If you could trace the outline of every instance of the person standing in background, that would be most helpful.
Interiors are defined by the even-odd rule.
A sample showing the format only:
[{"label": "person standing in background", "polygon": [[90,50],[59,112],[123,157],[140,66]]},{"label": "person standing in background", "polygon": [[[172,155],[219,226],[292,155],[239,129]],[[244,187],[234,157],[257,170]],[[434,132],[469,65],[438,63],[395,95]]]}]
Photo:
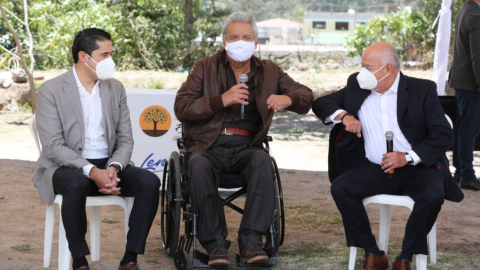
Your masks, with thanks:
[{"label": "person standing in background", "polygon": [[480,134],[480,0],[467,0],[462,7],[456,17],[455,24],[455,31],[454,54],[453,62],[450,70],[449,85],[455,89],[456,97],[456,104],[459,114],[455,126],[455,144],[453,154],[453,164],[456,169],[455,174],[455,178],[460,184],[462,189],[467,189],[480,190],[480,182],[476,177],[473,165],[473,153],[475,142],[475,138]]}]

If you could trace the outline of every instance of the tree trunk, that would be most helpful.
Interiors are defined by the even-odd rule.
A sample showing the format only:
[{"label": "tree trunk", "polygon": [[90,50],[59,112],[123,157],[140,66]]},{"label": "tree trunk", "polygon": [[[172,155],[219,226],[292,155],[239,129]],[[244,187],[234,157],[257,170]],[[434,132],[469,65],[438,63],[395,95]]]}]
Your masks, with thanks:
[{"label": "tree trunk", "polygon": [[14,38],[16,44],[18,57],[21,64],[28,78],[29,83],[30,87],[29,95],[32,108],[32,112],[35,113],[36,109],[37,97],[37,92],[34,84],[33,71],[34,67],[33,48],[33,41],[28,24],[28,17],[27,2],[28,1],[24,0],[25,18],[24,22],[20,21],[26,28],[29,39],[29,55],[31,63],[31,71],[28,67],[22,50],[22,45],[19,39],[17,32],[13,28],[9,22],[5,12],[4,6],[0,4],[0,11],[2,15],[4,21],[7,27],[12,34]]},{"label": "tree trunk", "polygon": [[157,125],[158,121],[153,121],[154,123],[154,131],[157,131]]},{"label": "tree trunk", "polygon": [[193,16],[193,10],[194,0],[185,0],[185,5],[184,24],[184,29],[187,35],[192,29],[193,23],[194,23],[196,19]]}]

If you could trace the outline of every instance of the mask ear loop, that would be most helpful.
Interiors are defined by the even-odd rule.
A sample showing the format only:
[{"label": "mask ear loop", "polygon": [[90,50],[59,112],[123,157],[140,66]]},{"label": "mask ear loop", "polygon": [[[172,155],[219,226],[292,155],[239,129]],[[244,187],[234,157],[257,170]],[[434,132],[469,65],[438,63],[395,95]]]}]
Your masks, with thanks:
[{"label": "mask ear loop", "polygon": [[389,73],[379,80],[378,79],[377,83],[381,81],[391,74],[391,72]]},{"label": "mask ear loop", "polygon": [[[93,70],[85,61],[85,65],[94,72],[96,73],[96,70]],[[98,61],[97,63],[91,56],[87,54],[88,57],[92,60],[98,65]]]},{"label": "mask ear loop", "polygon": [[[391,74],[391,72],[389,73],[379,80],[378,79],[377,83],[381,81]],[[383,69],[386,65],[386,64],[380,68],[376,71],[371,74],[373,74],[377,73],[379,70]]]}]

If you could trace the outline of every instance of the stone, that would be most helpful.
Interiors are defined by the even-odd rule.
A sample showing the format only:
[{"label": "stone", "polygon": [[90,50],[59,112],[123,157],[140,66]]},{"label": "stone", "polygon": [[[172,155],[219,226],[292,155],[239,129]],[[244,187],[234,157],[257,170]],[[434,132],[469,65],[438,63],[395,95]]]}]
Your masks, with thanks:
[{"label": "stone", "polygon": [[16,83],[24,83],[28,82],[28,79],[26,74],[24,70],[22,69],[13,69],[15,70],[11,70],[11,72],[13,75],[13,81]]},{"label": "stone", "polygon": [[4,88],[8,88],[13,84],[13,80],[11,79],[4,79],[2,84],[0,85]]}]

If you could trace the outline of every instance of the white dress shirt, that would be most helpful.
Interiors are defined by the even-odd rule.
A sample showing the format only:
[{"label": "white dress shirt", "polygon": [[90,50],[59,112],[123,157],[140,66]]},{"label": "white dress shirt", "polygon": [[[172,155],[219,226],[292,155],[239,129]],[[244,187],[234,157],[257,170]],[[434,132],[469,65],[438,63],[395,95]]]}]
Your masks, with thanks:
[{"label": "white dress shirt", "polygon": [[[99,81],[98,80],[92,89],[91,93],[87,92],[79,79],[74,66],[73,73],[77,84],[81,102],[85,127],[85,144],[82,156],[87,159],[101,159],[109,157],[109,152],[108,143],[105,134],[103,114],[100,93]],[[83,165],[82,168],[83,173],[88,177],[91,170],[94,166],[93,164]]]},{"label": "white dress shirt", "polygon": [[[387,152],[386,144],[385,131],[391,131],[394,133],[393,146],[393,151],[404,152],[408,152],[414,161],[413,165],[416,165],[422,161],[412,149],[411,145],[401,131],[398,124],[397,113],[397,96],[400,74],[398,73],[395,81],[389,90],[384,93],[383,95],[375,91],[371,91],[370,95],[366,98],[358,112],[358,116],[361,123],[365,144],[365,150],[367,159],[373,163],[380,164],[383,158],[383,154]],[[340,120],[333,120],[341,113],[345,110],[338,110],[325,120],[328,122],[340,123]]]}]

